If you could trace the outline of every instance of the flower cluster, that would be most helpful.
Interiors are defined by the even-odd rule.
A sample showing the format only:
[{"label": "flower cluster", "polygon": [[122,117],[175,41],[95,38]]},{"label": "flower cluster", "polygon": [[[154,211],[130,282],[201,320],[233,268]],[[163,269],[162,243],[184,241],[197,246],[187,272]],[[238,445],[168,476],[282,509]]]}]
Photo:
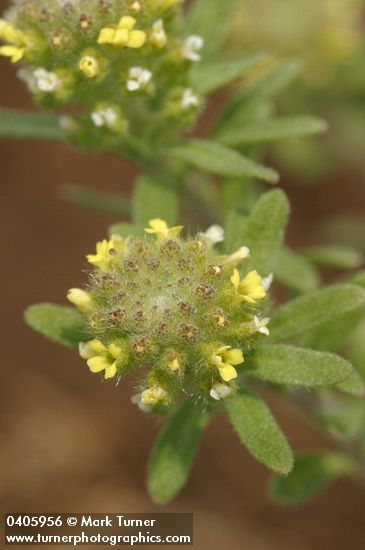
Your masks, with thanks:
[{"label": "flower cluster", "polygon": [[119,379],[131,371],[142,371],[137,392],[133,399],[142,409],[162,413],[167,412],[181,393],[189,393],[206,403],[228,397],[236,391],[235,381],[240,371],[244,373],[244,360],[259,338],[268,333],[268,318],[263,317],[266,293],[270,284],[270,278],[262,279],[256,271],[240,274],[239,267],[244,268],[244,260],[250,253],[246,246],[229,256],[222,256],[215,246],[223,237],[223,230],[216,225],[193,238],[181,236],[182,226],[170,227],[163,220],[153,219],[145,230],[146,236],[124,238],[115,235],[97,244],[95,254],[88,254],[87,259],[93,268],[90,273],[88,286],[85,290],[74,288],[68,292],[68,298],[85,317],[86,342],[80,343],[80,353],[93,373],[102,373],[105,379]]},{"label": "flower cluster", "polygon": [[[169,141],[172,135],[192,125],[195,121],[203,100],[193,91],[190,80],[190,68],[202,58],[203,39],[197,35],[184,36],[180,18],[180,0],[91,0],[87,1],[47,0],[18,0],[8,12],[5,19],[0,19],[0,55],[8,57],[13,63],[21,62],[20,76],[26,83],[38,103],[46,107],[55,107],[72,103],[83,108],[77,116],[63,118],[63,125],[75,142],[88,146],[119,146],[131,136],[138,139],[144,130],[143,139],[155,144],[156,140]],[[150,127],[150,135],[144,131]]]}]

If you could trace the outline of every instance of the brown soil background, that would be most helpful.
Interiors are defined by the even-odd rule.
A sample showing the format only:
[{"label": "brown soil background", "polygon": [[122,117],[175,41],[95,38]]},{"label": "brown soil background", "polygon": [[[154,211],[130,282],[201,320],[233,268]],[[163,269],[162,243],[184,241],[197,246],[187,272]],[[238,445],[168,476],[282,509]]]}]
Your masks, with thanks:
[{"label": "brown soil background", "polygon": [[[25,512],[145,512],[152,511],[193,512],[195,519],[195,548],[202,550],[228,548],[254,550],[361,550],[365,548],[365,493],[348,480],[339,480],[313,503],[289,509],[274,506],[265,498],[266,471],[249,457],[223,419],[215,419],[205,436],[188,485],[174,504],[161,509],[150,502],[145,490],[145,471],[149,450],[159,427],[156,421],[138,411],[130,402],[131,386],[127,383],[115,388],[113,384],[104,384],[90,374],[76,354],[46,341],[28,329],[23,322],[23,311],[30,303],[46,301],[65,303],[66,289],[83,284],[83,257],[105,233],[107,227],[114,219],[64,203],[56,194],[61,183],[71,182],[96,188],[128,193],[136,173],[131,165],[109,154],[88,154],[73,151],[64,145],[25,141],[0,141],[2,265],[2,386],[0,398],[2,443],[0,462],[3,510]],[[336,182],[330,182],[321,188],[302,189],[283,183],[292,201],[295,221],[291,225],[291,241],[308,244],[323,216],[332,213],[364,210],[364,177],[343,171]],[[7,61],[0,61],[0,105],[30,109],[31,101]],[[320,448],[326,444],[296,419],[288,416],[278,403],[273,403],[277,415],[296,451]]]}]

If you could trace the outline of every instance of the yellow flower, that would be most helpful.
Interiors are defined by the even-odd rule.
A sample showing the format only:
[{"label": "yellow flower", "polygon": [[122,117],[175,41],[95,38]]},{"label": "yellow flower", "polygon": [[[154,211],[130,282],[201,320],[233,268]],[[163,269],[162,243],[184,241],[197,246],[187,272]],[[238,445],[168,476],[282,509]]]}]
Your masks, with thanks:
[{"label": "yellow flower", "polygon": [[108,271],[112,258],[110,252],[115,249],[115,244],[113,240],[107,241],[106,239],[96,244],[96,254],[91,254],[87,255],[87,259],[89,263],[97,267],[103,271]]},{"label": "yellow flower", "polygon": [[93,78],[99,75],[100,73],[100,67],[99,63],[97,59],[91,55],[85,55],[80,59],[79,64],[79,68],[86,78]]},{"label": "yellow flower", "polygon": [[82,313],[86,313],[90,310],[92,305],[92,301],[91,297],[89,293],[81,289],[77,288],[73,288],[68,291],[67,295],[67,299],[79,309]]},{"label": "yellow flower", "polygon": [[238,270],[234,269],[233,275],[231,277],[231,281],[241,299],[250,303],[254,303],[258,300],[263,298],[267,295],[264,287],[262,283],[262,279],[260,275],[255,271],[250,272],[241,280]]},{"label": "yellow flower", "polygon": [[221,346],[211,355],[210,360],[211,363],[218,368],[221,377],[226,383],[233,379],[237,377],[237,372],[234,366],[238,365],[244,362],[244,358],[241,350],[236,348],[232,350],[231,346]]},{"label": "yellow flower", "polygon": [[155,234],[158,239],[161,240],[172,238],[178,236],[182,230],[184,226],[177,226],[169,228],[166,222],[161,219],[157,218],[149,221],[149,228],[145,228],[145,232],[151,234]]},{"label": "yellow flower", "polygon": [[155,385],[143,391],[140,396],[140,400],[143,405],[155,405],[162,402],[166,401],[167,396],[167,392],[160,386]]},{"label": "yellow flower", "polygon": [[113,378],[117,372],[117,362],[124,352],[121,347],[113,343],[106,347],[99,340],[95,339],[85,343],[79,343],[79,351],[81,358],[86,359],[90,372],[97,373],[104,371],[104,378],[107,379]]},{"label": "yellow flower", "polygon": [[0,19],[0,39],[7,43],[5,45],[0,47],[0,55],[10,58],[13,64],[19,61],[24,57],[28,41],[28,37],[22,32],[15,28],[14,26],[2,19]]},{"label": "yellow flower", "polygon": [[133,30],[137,21],[132,16],[125,16],[120,19],[117,28],[106,27],[101,30],[98,39],[98,44],[110,44],[116,46],[134,48],[140,48],[146,43],[146,32],[139,30]]}]

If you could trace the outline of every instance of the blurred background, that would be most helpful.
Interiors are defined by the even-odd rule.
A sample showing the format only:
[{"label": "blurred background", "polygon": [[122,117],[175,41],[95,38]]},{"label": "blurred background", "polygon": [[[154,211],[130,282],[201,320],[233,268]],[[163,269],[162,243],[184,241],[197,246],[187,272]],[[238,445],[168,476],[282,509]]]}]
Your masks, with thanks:
[{"label": "blurred background", "polygon": [[[176,502],[162,509],[150,502],[145,490],[145,471],[150,448],[160,423],[140,412],[130,401],[132,382],[116,387],[91,375],[77,354],[43,340],[24,325],[22,312],[31,303],[49,301],[66,304],[65,291],[84,282],[85,255],[105,233],[109,224],[118,220],[65,203],[58,196],[61,183],[74,183],[128,195],[136,173],[134,167],[111,154],[85,154],[61,144],[1,140],[0,145],[1,189],[3,328],[3,380],[1,400],[2,453],[0,458],[3,511],[34,512],[194,512],[195,521],[195,549],[246,548],[250,550],[359,550],[365,547],[364,507],[365,491],[346,480],[339,480],[313,503],[288,509],[276,507],[266,499],[265,488],[269,474],[249,457],[224,420],[216,417],[205,436],[188,485]],[[356,0],[242,0],[242,13],[232,23],[230,51],[266,49],[280,55],[305,58],[304,75],[283,98],[277,110],[284,113],[309,112],[329,118],[332,128],[328,137],[306,141],[306,151],[299,154],[296,142],[269,150],[270,159],[282,172],[282,185],[292,201],[293,212],[288,239],[292,245],[308,245],[322,241],[364,246],[365,177],[364,146],[365,100],[365,40],[363,3]],[[326,443],[273,399],[272,406],[296,451],[326,448]],[[6,60],[0,60],[0,106],[32,109],[29,96]],[[8,2],[0,0],[1,12]],[[208,112],[214,112],[214,102]]]}]

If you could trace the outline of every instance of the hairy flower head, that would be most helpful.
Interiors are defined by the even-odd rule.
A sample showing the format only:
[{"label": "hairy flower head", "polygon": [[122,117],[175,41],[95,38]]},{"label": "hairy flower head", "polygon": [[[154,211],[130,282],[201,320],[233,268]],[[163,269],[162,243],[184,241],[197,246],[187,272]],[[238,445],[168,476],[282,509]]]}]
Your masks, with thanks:
[{"label": "hairy flower head", "polygon": [[[39,104],[45,107],[76,105],[80,107],[65,131],[75,144],[100,148],[116,148],[130,154],[145,128],[150,127],[154,136],[153,145],[159,149],[173,138],[178,138],[181,132],[195,123],[202,102],[196,93],[190,75],[190,69],[201,57],[202,39],[197,35],[186,37],[179,15],[181,4],[176,0],[89,0],[84,2],[52,0],[14,0],[4,19],[0,19],[0,54],[22,64],[20,75]],[[116,104],[124,118],[119,118],[117,125],[103,123],[99,117],[92,117],[102,103],[106,110]]]},{"label": "hairy flower head", "polygon": [[[224,263],[225,258],[214,246],[211,239],[203,239],[201,232],[195,237],[182,237],[182,226],[169,227],[164,220],[157,218],[150,221],[143,236],[122,238],[115,235],[96,244],[96,253],[86,256],[91,268],[87,290],[71,289],[68,297],[85,317],[85,330],[89,337],[80,347],[80,353],[93,373],[102,373],[105,378],[119,379],[131,371],[139,372],[138,390],[133,400],[143,409],[159,413],[165,413],[180,396],[189,393],[206,403],[213,403],[234,393],[235,387],[233,380],[244,372],[244,359],[258,340],[268,333],[268,320],[263,314],[265,293],[261,284],[261,277],[252,271],[241,279],[236,266],[232,277],[233,263]],[[241,254],[241,268],[244,273],[244,258]]]}]

